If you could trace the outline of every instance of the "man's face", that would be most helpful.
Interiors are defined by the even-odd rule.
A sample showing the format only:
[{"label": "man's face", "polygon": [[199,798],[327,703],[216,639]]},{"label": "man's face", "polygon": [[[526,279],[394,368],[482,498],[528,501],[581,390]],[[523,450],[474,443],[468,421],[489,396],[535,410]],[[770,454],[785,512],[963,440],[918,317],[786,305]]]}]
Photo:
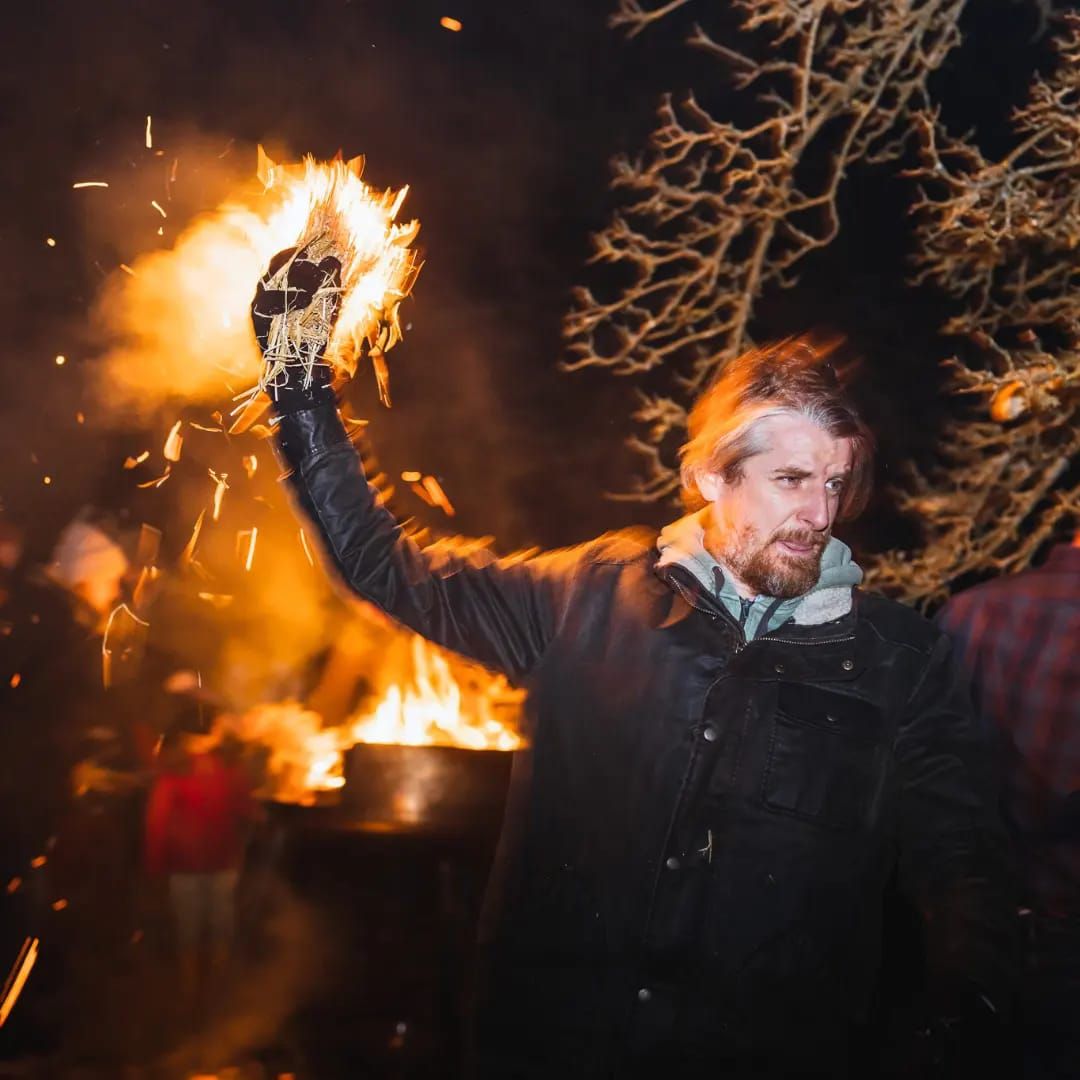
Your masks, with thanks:
[{"label": "man's face", "polygon": [[800,415],[785,414],[761,420],[759,430],[767,449],[743,462],[743,476],[730,484],[715,474],[702,474],[698,488],[711,506],[705,545],[713,556],[724,565],[741,595],[791,598],[807,592],[818,580],[822,553],[830,538],[843,487],[849,476],[852,452],[849,439],[837,439]]}]

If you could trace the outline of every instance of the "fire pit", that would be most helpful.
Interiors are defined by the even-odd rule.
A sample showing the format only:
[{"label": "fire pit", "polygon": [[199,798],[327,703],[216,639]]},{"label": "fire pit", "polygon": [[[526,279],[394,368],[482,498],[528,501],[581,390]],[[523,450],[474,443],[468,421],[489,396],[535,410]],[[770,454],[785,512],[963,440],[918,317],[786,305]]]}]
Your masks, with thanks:
[{"label": "fire pit", "polygon": [[495,750],[475,750],[446,746],[416,746],[358,743],[345,753],[345,785],[342,790],[341,814],[352,824],[375,831],[482,832],[498,827],[512,763],[512,754]]}]

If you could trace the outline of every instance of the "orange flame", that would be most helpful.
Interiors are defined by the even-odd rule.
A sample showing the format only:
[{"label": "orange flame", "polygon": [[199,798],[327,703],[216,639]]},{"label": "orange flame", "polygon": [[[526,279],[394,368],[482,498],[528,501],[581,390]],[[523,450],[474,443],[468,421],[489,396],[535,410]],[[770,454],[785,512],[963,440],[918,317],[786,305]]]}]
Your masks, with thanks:
[{"label": "orange flame", "polygon": [[[328,351],[328,358],[353,372],[356,352],[363,340],[385,352],[401,338],[397,305],[410,291],[419,271],[415,250],[409,249],[420,228],[417,220],[402,225],[394,224],[409,188],[378,193],[360,179],[364,166],[364,157],[320,163],[308,155],[300,165],[287,166],[274,163],[259,146],[257,172],[268,193],[281,193],[281,205],[248,234],[267,262],[277,250],[311,242],[320,233],[331,232],[330,244],[343,255],[341,308]],[[389,334],[380,340],[381,323],[389,325]]]},{"label": "orange flame", "polygon": [[355,718],[349,724],[350,742],[393,743],[409,745],[447,745],[475,749],[516,750],[523,744],[520,736],[496,717],[499,705],[519,704],[523,695],[513,692],[503,677],[493,677],[466,701],[448,660],[418,636],[414,636],[412,643],[413,678],[409,685],[392,684],[379,704],[370,712]]},{"label": "orange flame", "polygon": [[308,240],[313,227],[332,230],[335,249],[343,253],[342,304],[327,359],[352,373],[359,345],[366,340],[380,355],[401,338],[396,308],[412,287],[420,267],[416,252],[409,247],[419,231],[419,222],[395,223],[408,189],[378,192],[360,179],[363,158],[318,162],[309,157],[296,166],[273,163],[260,148],[257,172],[263,184],[262,194],[239,193],[228,203],[194,221],[169,248],[146,253],[135,262],[132,274],[111,279],[95,312],[116,343],[108,354],[108,377],[102,381],[103,405],[128,412],[135,406],[148,413],[172,398],[219,402],[227,384],[253,385],[263,364],[250,324],[249,309],[257,282],[275,253]]},{"label": "orange flame", "polygon": [[344,784],[344,753],[358,742],[456,746],[468,749],[516,750],[524,744],[520,735],[500,712],[517,716],[524,694],[511,689],[503,677],[486,674],[459,682],[447,657],[415,635],[411,643],[412,673],[391,684],[376,707],[338,727],[324,727],[319,714],[294,701],[258,705],[244,713],[224,715],[220,722],[224,730],[241,740],[265,745],[270,752],[266,793],[281,801],[309,805],[317,801],[317,793],[339,790]]}]

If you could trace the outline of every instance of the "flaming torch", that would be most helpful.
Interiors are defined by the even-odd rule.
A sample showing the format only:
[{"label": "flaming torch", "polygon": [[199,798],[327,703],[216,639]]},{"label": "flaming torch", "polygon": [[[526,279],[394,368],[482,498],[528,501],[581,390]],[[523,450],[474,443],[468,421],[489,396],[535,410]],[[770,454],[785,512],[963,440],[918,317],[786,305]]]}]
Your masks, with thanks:
[{"label": "flaming torch", "polygon": [[[281,195],[279,205],[262,223],[248,225],[262,234],[254,238],[258,250],[285,250],[271,262],[261,284],[265,290],[286,299],[278,307],[254,313],[265,320],[267,364],[258,385],[240,396],[234,432],[246,429],[265,408],[266,394],[296,382],[305,388],[311,384],[316,363],[327,363],[336,374],[353,376],[360,356],[365,350],[372,360],[382,402],[390,404],[388,373],[384,354],[400,340],[399,304],[410,293],[421,265],[411,245],[419,230],[419,222],[395,223],[409,188],[379,193],[362,181],[364,157],[321,163],[308,155],[299,165],[276,165],[259,147],[258,174],[268,193]],[[310,272],[302,290],[291,287],[300,264]],[[329,344],[324,357],[320,351],[330,329]],[[288,301],[293,292],[299,293],[294,304]]]}]

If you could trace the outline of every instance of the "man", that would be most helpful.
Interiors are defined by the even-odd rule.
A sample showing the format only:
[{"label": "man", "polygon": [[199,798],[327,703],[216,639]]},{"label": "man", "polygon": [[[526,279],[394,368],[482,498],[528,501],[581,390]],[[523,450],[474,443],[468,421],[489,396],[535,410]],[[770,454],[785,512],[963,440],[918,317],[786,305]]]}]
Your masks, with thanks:
[{"label": "man", "polygon": [[[849,1030],[864,1014],[876,971],[882,891],[897,860],[905,886],[931,916],[940,988],[950,1007],[998,1009],[1007,979],[1008,905],[1000,898],[998,841],[980,784],[979,747],[944,637],[905,607],[854,591],[862,575],[831,527],[864,505],[870,481],[870,437],[826,366],[806,347],[788,341],[735,361],[693,410],[683,461],[684,485],[703,508],[654,537],[612,535],[577,549],[514,562],[425,552],[410,541],[367,483],[337,413],[326,367],[274,390],[281,454],[291,471],[289,483],[349,587],[416,632],[506,674],[530,691],[531,750],[518,759],[489,897],[500,901],[482,934],[485,978],[477,1006],[475,1073],[487,1079],[845,1075]],[[274,300],[262,286],[254,306],[260,335]]]},{"label": "man", "polygon": [[1080,1076],[1080,830],[1080,661],[1076,658],[1080,632],[1080,530],[1070,543],[1058,543],[1040,568],[985,583],[950,600],[939,616],[940,625],[954,638],[959,661],[972,680],[977,719],[989,741],[998,743],[1002,776],[1002,807],[1020,862],[1028,946],[1023,990],[1026,1072],[1031,1077]]}]

